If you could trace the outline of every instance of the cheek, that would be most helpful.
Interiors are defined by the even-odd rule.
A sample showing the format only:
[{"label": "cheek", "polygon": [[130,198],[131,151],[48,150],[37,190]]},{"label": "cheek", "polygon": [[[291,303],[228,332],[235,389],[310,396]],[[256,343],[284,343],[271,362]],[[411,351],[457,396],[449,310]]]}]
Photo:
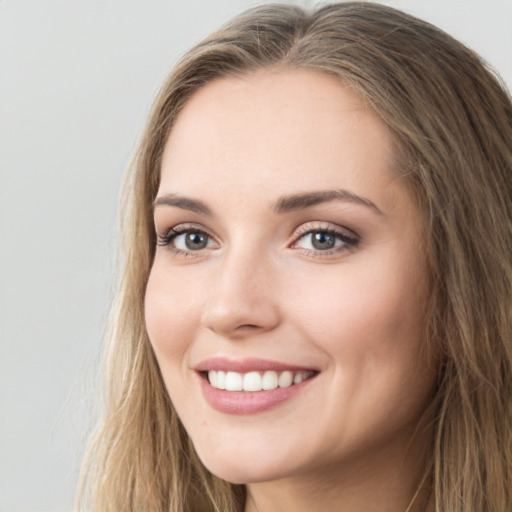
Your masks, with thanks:
[{"label": "cheek", "polygon": [[150,274],[147,286],[145,300],[145,315],[146,327],[150,341],[160,364],[164,361],[173,363],[181,360],[188,347],[188,343],[199,323],[199,312],[202,306],[196,303],[200,300],[199,294],[194,293],[194,287],[190,285],[191,280],[181,280],[175,275],[172,280],[157,256]]},{"label": "cheek", "polygon": [[[336,425],[325,434],[331,435],[333,442],[339,437],[342,426],[344,439],[352,440],[355,446],[362,438],[375,439],[414,421],[420,416],[429,402],[436,382],[436,374],[427,361],[422,350],[425,331],[424,307],[426,295],[421,276],[414,267],[392,265],[391,262],[377,269],[368,266],[361,271],[334,272],[329,277],[320,275],[295,291],[295,322],[301,324],[313,344],[330,358],[329,381],[333,392],[326,395],[326,408],[329,412],[331,425]],[[350,411],[351,422],[344,421],[346,411]]]},{"label": "cheek", "polygon": [[348,266],[329,269],[329,272],[320,273],[296,285],[292,294],[294,305],[289,309],[294,312],[296,320],[306,328],[310,339],[334,359],[342,361],[344,366],[361,370],[364,365],[366,372],[371,365],[378,367],[387,359],[394,367],[411,359],[417,359],[424,339],[424,306],[426,299],[420,267],[396,263],[396,258],[381,258],[378,267],[373,261],[368,265]]}]

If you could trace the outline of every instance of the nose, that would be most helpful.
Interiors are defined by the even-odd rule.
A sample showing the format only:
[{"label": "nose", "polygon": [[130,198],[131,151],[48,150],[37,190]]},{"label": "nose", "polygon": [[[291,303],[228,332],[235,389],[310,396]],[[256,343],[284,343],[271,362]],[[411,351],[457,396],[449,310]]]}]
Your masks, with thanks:
[{"label": "nose", "polygon": [[265,261],[262,256],[248,255],[246,251],[230,254],[218,265],[215,285],[211,291],[207,304],[201,319],[202,325],[219,335],[229,338],[242,338],[274,329],[279,323],[280,317],[275,290],[272,286],[274,274],[270,262]]}]

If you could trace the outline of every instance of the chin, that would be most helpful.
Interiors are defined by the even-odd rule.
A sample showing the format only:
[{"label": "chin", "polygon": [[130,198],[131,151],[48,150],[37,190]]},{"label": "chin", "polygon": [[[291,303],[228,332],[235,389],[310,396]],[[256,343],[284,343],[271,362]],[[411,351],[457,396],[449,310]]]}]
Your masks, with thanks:
[{"label": "chin", "polygon": [[250,460],[246,457],[240,455],[234,458],[215,455],[211,454],[204,457],[199,453],[199,457],[203,464],[212,474],[221,479],[234,484],[248,484],[276,480],[282,478],[291,472],[291,468],[285,468],[279,465],[276,461],[260,458],[254,458]]}]

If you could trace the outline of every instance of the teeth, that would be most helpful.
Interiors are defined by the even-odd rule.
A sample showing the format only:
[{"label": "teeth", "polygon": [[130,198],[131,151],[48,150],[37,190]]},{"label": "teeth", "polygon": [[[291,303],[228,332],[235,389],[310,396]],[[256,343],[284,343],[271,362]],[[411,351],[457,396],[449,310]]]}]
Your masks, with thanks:
[{"label": "teeth", "polygon": [[283,388],[291,386],[293,382],[294,377],[292,372],[288,371],[285,371],[280,374],[278,379],[279,387]]},{"label": "teeth", "polygon": [[302,372],[299,372],[295,374],[293,378],[293,384],[298,384],[303,381],[303,376]]},{"label": "teeth", "polygon": [[208,379],[210,383],[213,387],[218,388],[218,373],[221,373],[219,372],[218,372],[210,370],[208,373]]},{"label": "teeth", "polygon": [[226,378],[226,374],[224,371],[221,371],[217,372],[217,388],[220,389],[225,389],[226,385],[225,384]]},{"label": "teeth", "polygon": [[248,391],[258,391],[262,389],[262,379],[261,375],[257,372],[248,372],[243,377],[243,390]]},{"label": "teeth", "polygon": [[235,372],[227,372],[225,380],[225,389],[229,391],[242,391],[243,387],[243,378],[242,374]]},{"label": "teeth", "polygon": [[210,370],[208,373],[208,380],[213,387],[219,389],[224,389],[230,391],[250,391],[252,392],[266,390],[272,390],[278,388],[285,388],[301,382],[313,376],[314,371],[300,371],[296,372],[288,371],[279,372],[273,371],[268,371],[262,372],[254,371],[246,373],[229,372]]},{"label": "teeth", "polygon": [[267,371],[263,374],[262,381],[262,389],[265,390],[269,390],[276,389],[278,386],[278,377],[277,372],[273,371]]}]

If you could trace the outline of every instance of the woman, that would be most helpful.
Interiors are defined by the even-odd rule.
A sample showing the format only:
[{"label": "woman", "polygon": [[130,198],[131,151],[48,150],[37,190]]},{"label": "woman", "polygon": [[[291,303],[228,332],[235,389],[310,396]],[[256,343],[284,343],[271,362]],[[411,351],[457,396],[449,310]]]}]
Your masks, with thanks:
[{"label": "woman", "polygon": [[159,94],[124,190],[124,269],[108,336],[104,413],[87,454],[81,498],[97,511],[266,511],[283,510],[504,512],[512,507],[511,397],[512,324],[512,104],[504,88],[474,53],[433,26],[385,6],[361,2],[329,5],[312,12],[285,5],[264,6],[244,13],[190,51],[176,67]]}]

